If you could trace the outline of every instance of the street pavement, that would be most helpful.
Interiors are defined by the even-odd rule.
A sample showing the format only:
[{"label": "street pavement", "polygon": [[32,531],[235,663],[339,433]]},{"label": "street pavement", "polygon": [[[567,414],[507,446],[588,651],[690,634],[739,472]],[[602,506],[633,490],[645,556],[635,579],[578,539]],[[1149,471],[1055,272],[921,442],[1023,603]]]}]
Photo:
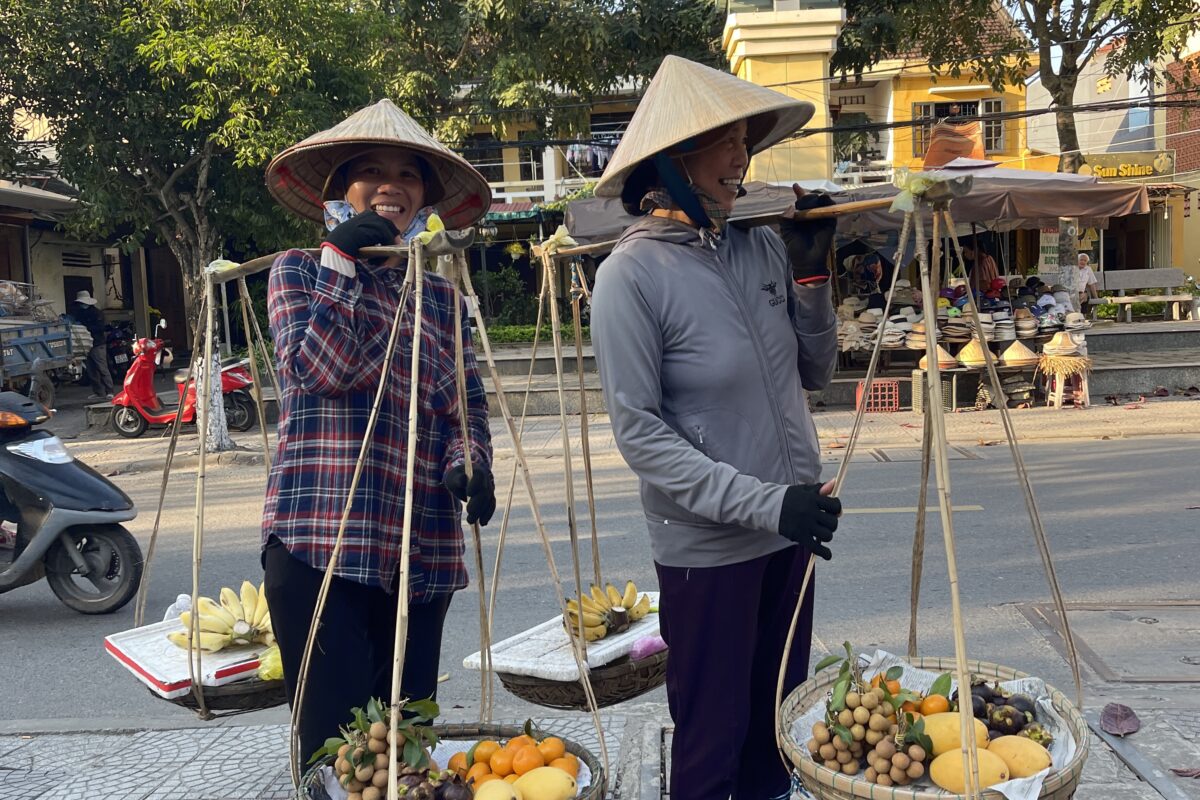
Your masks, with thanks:
[{"label": "street pavement", "polygon": [[[1161,796],[1126,763],[1145,770],[1200,767],[1200,696],[1190,690],[1200,681],[1195,634],[1200,627],[1194,565],[1184,555],[1195,547],[1200,402],[1149,399],[1138,407],[1018,411],[1013,415],[1073,623],[1089,649],[1083,665],[1085,709],[1097,712],[1106,702],[1126,702],[1142,717],[1143,729],[1127,739],[1124,759],[1095,736],[1078,798],[1157,798]],[[192,713],[153,697],[102,651],[102,636],[132,625],[132,607],[105,618],[70,613],[42,582],[0,597],[0,798],[179,798],[288,797],[284,708],[201,723]],[[1035,673],[1072,695],[1070,669],[1039,616],[1050,597],[996,412],[950,414],[951,470],[960,583],[969,655]],[[818,568],[814,661],[849,640],[857,650],[904,651],[908,628],[909,567],[919,471],[920,417],[904,413],[868,416],[842,495],[847,507],[831,563]],[[257,532],[264,478],[258,430],[234,436],[244,450],[209,467],[202,586],[206,593],[258,577]],[[592,444],[604,579],[655,585],[634,479],[613,445],[606,418],[592,419]],[[614,797],[661,798],[661,745],[669,721],[662,689],[604,712]],[[61,432],[75,456],[108,475],[134,497],[142,513],[130,526],[145,549],[155,514],[166,439],[120,440],[81,428],[66,414],[48,426]],[[519,483],[501,575],[494,636],[505,638],[553,616],[555,606],[543,553]],[[178,593],[190,591],[196,438],[187,432],[168,489],[161,536],[150,574],[149,607],[156,619]],[[473,586],[454,600],[443,645],[440,699],[446,720],[478,720],[479,675],[462,669],[462,658],[478,649],[477,597]],[[533,419],[522,437],[560,571],[569,583],[572,574],[557,419]],[[919,619],[920,651],[931,655],[952,653],[950,597],[936,505],[930,516]],[[533,707],[497,688],[495,720],[514,722],[533,717],[590,743],[588,718]],[[829,410],[816,415],[829,476],[843,455],[853,413]],[[496,425],[497,485],[502,504],[513,462],[508,436]],[[1165,775],[1176,796],[1200,798],[1200,782]],[[500,516],[483,533],[490,575]],[[579,479],[581,536],[589,535]],[[585,545],[581,568],[587,582],[591,559]],[[1164,675],[1178,682],[1145,682]],[[578,431],[573,431],[578,472]]]}]

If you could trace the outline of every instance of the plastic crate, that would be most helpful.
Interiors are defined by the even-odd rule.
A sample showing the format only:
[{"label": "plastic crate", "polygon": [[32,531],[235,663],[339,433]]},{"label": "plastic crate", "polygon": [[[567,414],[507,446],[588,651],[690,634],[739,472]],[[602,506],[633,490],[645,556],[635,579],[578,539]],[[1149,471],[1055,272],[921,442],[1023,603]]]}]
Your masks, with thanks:
[{"label": "plastic crate", "polygon": [[[883,413],[899,411],[900,406],[899,393],[899,381],[894,379],[875,379],[872,383],[869,395],[866,399],[865,413]],[[863,405],[866,388],[866,381],[859,381],[856,393],[856,410]]]},{"label": "plastic crate", "polygon": [[[923,412],[925,407],[925,397],[927,385],[927,373],[923,370],[913,370],[912,375],[912,407],[914,412]],[[942,396],[942,406],[944,411],[953,412],[957,409],[957,374],[941,374]]]}]

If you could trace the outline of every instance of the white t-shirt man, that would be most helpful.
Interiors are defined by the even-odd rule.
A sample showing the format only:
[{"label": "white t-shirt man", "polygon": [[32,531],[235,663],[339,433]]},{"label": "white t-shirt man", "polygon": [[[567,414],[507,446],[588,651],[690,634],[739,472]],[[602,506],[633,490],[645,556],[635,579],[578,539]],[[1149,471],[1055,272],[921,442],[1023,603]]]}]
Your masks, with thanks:
[{"label": "white t-shirt man", "polygon": [[1098,294],[1097,288],[1098,282],[1097,276],[1090,266],[1090,255],[1086,253],[1079,253],[1077,257],[1079,296],[1081,308],[1085,303],[1088,297],[1097,298]]}]

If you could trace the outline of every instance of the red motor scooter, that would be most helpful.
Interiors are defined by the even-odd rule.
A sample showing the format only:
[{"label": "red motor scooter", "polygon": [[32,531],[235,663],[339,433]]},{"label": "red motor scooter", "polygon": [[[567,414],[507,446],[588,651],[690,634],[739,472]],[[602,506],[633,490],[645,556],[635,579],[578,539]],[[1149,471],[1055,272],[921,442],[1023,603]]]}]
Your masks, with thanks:
[{"label": "red motor scooter", "polygon": [[[149,426],[163,426],[173,424],[177,416],[179,404],[163,404],[154,389],[154,374],[164,359],[169,367],[170,352],[161,338],[142,338],[133,344],[134,359],[125,376],[123,390],[113,398],[111,422],[115,431],[124,437],[135,438],[143,434]],[[251,429],[257,421],[256,409],[249,390],[253,382],[245,359],[230,359],[221,363],[221,383],[228,428],[239,432]],[[187,381],[187,370],[177,370],[174,377],[179,393],[179,401],[183,406],[181,422],[194,424],[196,417],[196,402],[195,381]],[[166,327],[165,320],[160,320],[155,332]]]}]

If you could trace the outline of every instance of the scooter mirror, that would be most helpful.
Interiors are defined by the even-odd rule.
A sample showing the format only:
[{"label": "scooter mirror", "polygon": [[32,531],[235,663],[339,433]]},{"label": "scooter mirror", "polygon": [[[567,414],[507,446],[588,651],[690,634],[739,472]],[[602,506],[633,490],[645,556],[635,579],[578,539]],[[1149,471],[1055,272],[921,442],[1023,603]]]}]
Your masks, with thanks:
[{"label": "scooter mirror", "polygon": [[167,325],[164,319],[160,319],[157,325],[157,329],[166,329]]}]

